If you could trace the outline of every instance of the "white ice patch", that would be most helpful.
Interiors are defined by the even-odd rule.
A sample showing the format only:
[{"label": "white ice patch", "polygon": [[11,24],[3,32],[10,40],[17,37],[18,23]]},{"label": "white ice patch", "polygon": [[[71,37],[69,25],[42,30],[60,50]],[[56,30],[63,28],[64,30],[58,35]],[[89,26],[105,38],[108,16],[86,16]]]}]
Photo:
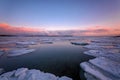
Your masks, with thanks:
[{"label": "white ice patch", "polygon": [[34,49],[29,49],[25,48],[21,48],[19,49],[15,49],[8,51],[8,55],[6,56],[17,56],[25,54],[30,53],[36,50]]},{"label": "white ice patch", "polygon": [[16,73],[15,71],[15,76],[18,76],[24,73],[29,69],[25,68],[19,68],[21,69],[17,69]]},{"label": "white ice patch", "polygon": [[7,72],[1,75],[1,77],[12,77],[16,71],[17,70],[12,70],[14,71]]},{"label": "white ice patch", "polygon": [[28,42],[30,41],[26,42],[16,42],[17,45],[35,45],[37,43],[33,42]]},{"label": "white ice patch", "polygon": [[104,53],[102,51],[98,50],[90,50],[85,52],[84,53],[84,54],[91,55],[95,57],[102,56]]}]

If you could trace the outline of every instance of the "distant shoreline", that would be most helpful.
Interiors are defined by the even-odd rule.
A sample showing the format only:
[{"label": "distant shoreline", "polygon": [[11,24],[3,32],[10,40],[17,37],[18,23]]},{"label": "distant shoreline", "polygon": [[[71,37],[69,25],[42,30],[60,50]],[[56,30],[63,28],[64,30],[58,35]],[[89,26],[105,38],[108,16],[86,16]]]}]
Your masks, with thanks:
[{"label": "distant shoreline", "polygon": [[[68,35],[0,35],[0,37],[84,37],[82,36],[78,36]],[[85,37],[120,37],[120,35],[113,35],[111,36],[84,36]]]},{"label": "distant shoreline", "polygon": [[74,37],[71,35],[0,35],[0,37]]}]

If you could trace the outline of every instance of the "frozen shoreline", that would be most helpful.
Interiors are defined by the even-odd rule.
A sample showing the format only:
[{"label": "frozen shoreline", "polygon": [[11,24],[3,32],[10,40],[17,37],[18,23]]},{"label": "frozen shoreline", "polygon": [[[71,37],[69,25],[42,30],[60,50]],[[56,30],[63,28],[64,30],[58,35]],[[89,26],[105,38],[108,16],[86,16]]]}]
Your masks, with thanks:
[{"label": "frozen shoreline", "polygon": [[19,68],[19,69],[4,73],[0,75],[0,80],[71,80],[73,79],[65,76],[63,76],[59,77],[54,75],[54,74],[42,72],[42,71],[34,69],[30,69],[30,70],[27,68]]},{"label": "frozen shoreline", "polygon": [[120,47],[119,49],[118,44],[120,44],[120,40],[119,42],[120,38],[118,37],[119,38],[115,38],[113,39],[112,37],[110,38],[111,37],[107,38],[102,39],[102,38],[98,40],[92,40],[91,44],[83,47],[90,49],[90,50],[83,53],[89,55],[96,57],[97,58],[87,61],[89,62],[84,62],[80,64],[80,66],[85,72],[85,76],[87,80],[120,80]]}]

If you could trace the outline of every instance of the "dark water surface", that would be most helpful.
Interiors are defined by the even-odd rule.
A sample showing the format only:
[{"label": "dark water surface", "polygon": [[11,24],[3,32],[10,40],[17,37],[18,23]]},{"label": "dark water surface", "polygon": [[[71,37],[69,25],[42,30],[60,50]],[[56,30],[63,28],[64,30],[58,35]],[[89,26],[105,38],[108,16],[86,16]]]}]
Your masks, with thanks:
[{"label": "dark water surface", "polygon": [[93,58],[93,57],[83,54],[83,51],[85,51],[88,49],[85,49],[80,46],[78,46],[70,44],[70,41],[58,41],[51,44],[40,44],[36,46],[40,46],[38,47],[37,48],[35,52],[34,50],[34,52],[19,56],[15,57],[8,57],[4,55],[5,56],[0,57],[0,67],[5,69],[5,71],[9,71],[17,69],[17,68],[26,67],[30,69],[38,69],[42,71],[52,73],[56,75],[57,76],[67,76],[73,78],[73,80],[85,80],[83,79],[84,78],[80,79],[80,74],[81,70],[79,65],[80,63],[88,60],[92,58]]}]

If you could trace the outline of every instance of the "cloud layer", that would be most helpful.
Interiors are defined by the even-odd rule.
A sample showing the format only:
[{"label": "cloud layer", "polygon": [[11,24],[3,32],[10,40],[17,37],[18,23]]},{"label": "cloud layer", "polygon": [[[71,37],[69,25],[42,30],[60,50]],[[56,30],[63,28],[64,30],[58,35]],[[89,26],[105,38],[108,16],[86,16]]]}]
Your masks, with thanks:
[{"label": "cloud layer", "polygon": [[39,28],[24,27],[16,27],[3,23],[1,23],[0,26],[0,35],[22,35],[26,34],[35,35],[44,35],[42,34],[47,35],[66,35],[81,36],[107,36],[120,35],[120,27],[118,26],[114,27],[110,27],[102,26],[89,27],[83,30],[80,29],[76,30],[62,30],[52,31]]},{"label": "cloud layer", "polygon": [[35,34],[43,32],[43,29],[37,28],[21,27],[16,27],[9,25],[5,23],[1,23],[0,26],[0,35],[17,35],[30,34]]}]

